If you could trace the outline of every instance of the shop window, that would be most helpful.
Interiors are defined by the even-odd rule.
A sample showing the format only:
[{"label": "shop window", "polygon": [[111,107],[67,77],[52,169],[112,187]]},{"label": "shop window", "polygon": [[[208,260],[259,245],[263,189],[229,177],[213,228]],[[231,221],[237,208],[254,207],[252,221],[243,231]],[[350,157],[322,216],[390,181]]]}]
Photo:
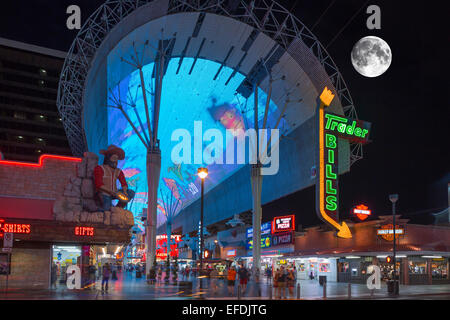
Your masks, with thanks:
[{"label": "shop window", "polygon": [[427,272],[427,264],[425,259],[415,258],[410,258],[409,265],[408,264],[409,274],[426,274]]},{"label": "shop window", "polygon": [[432,278],[435,279],[447,279],[448,271],[448,266],[447,259],[433,259],[431,266]]},{"label": "shop window", "polygon": [[350,271],[349,268],[349,263],[347,262],[338,262],[338,272],[340,272],[345,273]]}]

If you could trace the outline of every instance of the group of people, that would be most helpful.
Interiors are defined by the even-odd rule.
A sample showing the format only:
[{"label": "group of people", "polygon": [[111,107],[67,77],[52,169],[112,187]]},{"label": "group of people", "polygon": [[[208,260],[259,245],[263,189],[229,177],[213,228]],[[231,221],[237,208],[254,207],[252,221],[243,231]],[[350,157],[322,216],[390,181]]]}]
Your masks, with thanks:
[{"label": "group of people", "polygon": [[296,274],[292,268],[288,269],[281,266],[275,273],[273,279],[273,285],[275,289],[275,299],[280,299],[287,298],[286,292],[286,288],[288,288],[289,294],[292,297],[294,294],[294,288],[296,281]]}]

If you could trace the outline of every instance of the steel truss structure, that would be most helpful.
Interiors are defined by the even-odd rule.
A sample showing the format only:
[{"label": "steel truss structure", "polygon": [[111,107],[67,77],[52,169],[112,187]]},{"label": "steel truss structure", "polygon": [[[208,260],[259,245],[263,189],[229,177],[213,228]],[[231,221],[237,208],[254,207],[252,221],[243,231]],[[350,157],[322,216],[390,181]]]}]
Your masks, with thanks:
[{"label": "steel truss structure", "polygon": [[[357,119],[357,114],[350,93],[342,76],[334,62],[324,47],[308,28],[301,21],[285,8],[272,0],[249,1],[245,0],[168,0],[170,4],[166,15],[185,12],[211,13],[230,17],[251,26],[270,37],[286,50],[292,42],[299,39],[305,43],[324,68],[336,90],[346,116]],[[72,44],[65,61],[60,77],[57,100],[57,104],[72,151],[77,156],[81,156],[87,149],[87,144],[82,125],[83,92],[85,88],[85,83],[94,55],[108,34],[116,25],[130,14],[141,7],[150,3],[155,0],[108,0],[93,13],[82,27]],[[352,144],[351,149],[350,165],[361,159],[363,155],[361,144]]]}]

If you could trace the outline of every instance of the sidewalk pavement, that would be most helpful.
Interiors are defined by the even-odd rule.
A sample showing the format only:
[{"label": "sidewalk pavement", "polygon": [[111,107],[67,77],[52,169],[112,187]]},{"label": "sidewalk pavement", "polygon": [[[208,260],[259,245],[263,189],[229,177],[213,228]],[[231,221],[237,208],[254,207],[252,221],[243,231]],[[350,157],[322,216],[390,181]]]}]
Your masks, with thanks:
[{"label": "sidewalk pavement", "polygon": [[[238,280],[230,294],[224,280],[217,280],[217,290],[212,290],[211,280],[207,278],[201,279],[191,277],[185,280],[192,282],[192,287],[183,287],[162,282],[149,286],[144,278],[137,278],[131,273],[126,272],[118,274],[118,280],[110,281],[108,292],[101,293],[101,281],[97,280],[96,285],[80,290],[69,290],[63,285],[55,290],[31,290],[9,289],[5,295],[4,288],[0,288],[0,300],[127,300],[185,299],[238,300]],[[408,286],[400,285],[398,298],[389,296],[386,284],[382,283],[381,289],[372,291],[362,284],[351,284],[351,299],[355,300],[364,299],[429,299],[450,300],[450,285],[422,285]],[[276,299],[276,290],[265,279],[259,282],[259,293],[257,283],[250,281],[246,290],[241,296],[241,300],[270,300],[270,289],[272,289],[272,299]],[[324,300],[324,287],[319,285],[317,280],[301,280],[297,282],[300,286],[300,300]],[[348,283],[329,282],[326,286],[326,300],[348,300]],[[291,293],[286,289],[287,300],[297,300],[297,284]],[[203,283],[200,289],[200,279]]]}]

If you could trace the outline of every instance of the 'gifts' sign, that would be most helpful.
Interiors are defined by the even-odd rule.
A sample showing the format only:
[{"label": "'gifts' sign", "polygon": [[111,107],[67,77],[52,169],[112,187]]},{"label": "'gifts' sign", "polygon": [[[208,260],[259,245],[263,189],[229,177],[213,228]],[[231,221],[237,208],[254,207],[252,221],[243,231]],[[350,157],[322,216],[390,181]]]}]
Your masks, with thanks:
[{"label": "'gifts' sign", "polygon": [[287,216],[275,217],[272,224],[272,233],[284,232],[289,231],[294,231],[295,229],[295,215],[289,215]]}]

